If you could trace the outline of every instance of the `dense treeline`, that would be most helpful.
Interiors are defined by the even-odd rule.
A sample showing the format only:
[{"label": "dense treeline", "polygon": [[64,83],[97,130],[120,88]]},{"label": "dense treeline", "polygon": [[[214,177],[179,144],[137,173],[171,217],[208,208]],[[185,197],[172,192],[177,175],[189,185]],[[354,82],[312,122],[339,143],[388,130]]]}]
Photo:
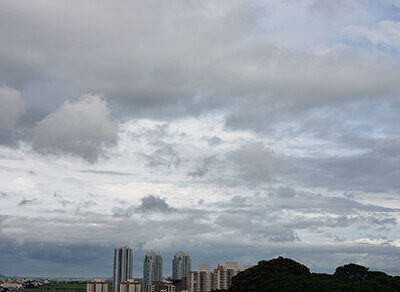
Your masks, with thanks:
[{"label": "dense treeline", "polygon": [[[23,289],[22,291],[43,292],[60,292],[58,291],[65,292],[85,292],[87,291],[86,282],[70,281],[72,282],[60,282],[52,283],[37,288]],[[109,291],[113,291],[111,290],[109,289]]]},{"label": "dense treeline", "polygon": [[232,280],[232,284],[228,292],[241,292],[286,291],[381,291],[400,291],[400,277],[396,277],[390,276],[382,272],[369,271],[368,268],[354,264],[350,264],[337,268],[333,275],[325,274],[310,273],[309,269],[305,266],[290,259],[280,257],[269,261],[261,261],[255,266],[236,275]]}]

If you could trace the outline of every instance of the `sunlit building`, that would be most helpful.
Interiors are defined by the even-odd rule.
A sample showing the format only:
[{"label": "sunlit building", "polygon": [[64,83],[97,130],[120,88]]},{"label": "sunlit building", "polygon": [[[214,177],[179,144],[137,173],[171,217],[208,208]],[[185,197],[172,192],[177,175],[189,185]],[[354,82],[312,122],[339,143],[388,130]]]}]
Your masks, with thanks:
[{"label": "sunlit building", "polygon": [[99,279],[95,279],[95,280],[88,282],[87,283],[87,292],[108,292],[108,282]]},{"label": "sunlit building", "polygon": [[124,281],[120,283],[120,292],[141,292],[142,290],[142,286],[140,282],[132,280],[127,280],[129,281]]}]

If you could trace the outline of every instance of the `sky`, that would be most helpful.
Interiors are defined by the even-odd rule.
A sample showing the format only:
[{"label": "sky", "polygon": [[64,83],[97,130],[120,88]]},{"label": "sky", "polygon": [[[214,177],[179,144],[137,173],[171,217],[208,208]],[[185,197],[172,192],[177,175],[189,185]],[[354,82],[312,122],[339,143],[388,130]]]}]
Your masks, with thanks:
[{"label": "sky", "polygon": [[232,260],[244,266],[281,255],[301,262],[315,272],[332,272],[338,266],[352,262],[400,276],[400,99],[400,0],[234,0],[104,1],[2,0],[0,7],[0,275],[50,276],[112,277],[113,248],[126,245],[134,250],[134,276],[141,277],[143,255],[149,251],[158,251],[164,258],[164,275],[171,274],[171,259],[176,251],[189,252],[195,270],[198,264],[214,265]]}]

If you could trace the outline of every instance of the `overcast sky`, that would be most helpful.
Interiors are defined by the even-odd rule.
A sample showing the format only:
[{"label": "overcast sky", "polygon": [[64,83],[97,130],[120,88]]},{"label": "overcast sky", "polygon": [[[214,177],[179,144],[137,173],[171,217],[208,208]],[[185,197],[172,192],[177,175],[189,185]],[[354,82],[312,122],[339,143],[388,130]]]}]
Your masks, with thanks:
[{"label": "overcast sky", "polygon": [[353,262],[394,274],[400,274],[400,49],[400,0],[212,0],[97,1],[2,0],[0,8],[0,274],[38,276],[112,276],[113,248],[123,245],[133,247],[135,254],[135,277],[141,277],[142,258],[146,251],[158,251],[164,256],[164,274],[170,274],[172,254],[180,250],[189,252],[195,269],[199,263],[214,265],[230,260],[243,265],[282,255],[300,261],[316,272],[333,272],[336,266]]}]

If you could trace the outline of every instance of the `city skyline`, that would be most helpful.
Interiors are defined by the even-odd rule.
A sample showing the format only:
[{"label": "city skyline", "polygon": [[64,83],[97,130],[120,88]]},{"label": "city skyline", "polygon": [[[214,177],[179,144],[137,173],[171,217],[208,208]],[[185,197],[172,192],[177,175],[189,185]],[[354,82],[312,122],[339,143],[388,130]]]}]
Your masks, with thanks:
[{"label": "city skyline", "polygon": [[[400,0],[190,0],[118,1],[96,0],[75,1],[63,0],[1,0],[0,5],[0,209],[0,274],[42,277],[111,277],[114,247],[127,246],[134,250],[133,261],[140,264],[147,251],[156,251],[163,256],[165,275],[172,275],[172,260],[176,251],[188,252],[193,266],[234,261],[248,265],[280,256],[291,258],[318,272],[334,273],[333,268],[351,262],[390,274],[400,275],[400,62]],[[134,264],[133,277],[141,277],[142,267]]]}]

